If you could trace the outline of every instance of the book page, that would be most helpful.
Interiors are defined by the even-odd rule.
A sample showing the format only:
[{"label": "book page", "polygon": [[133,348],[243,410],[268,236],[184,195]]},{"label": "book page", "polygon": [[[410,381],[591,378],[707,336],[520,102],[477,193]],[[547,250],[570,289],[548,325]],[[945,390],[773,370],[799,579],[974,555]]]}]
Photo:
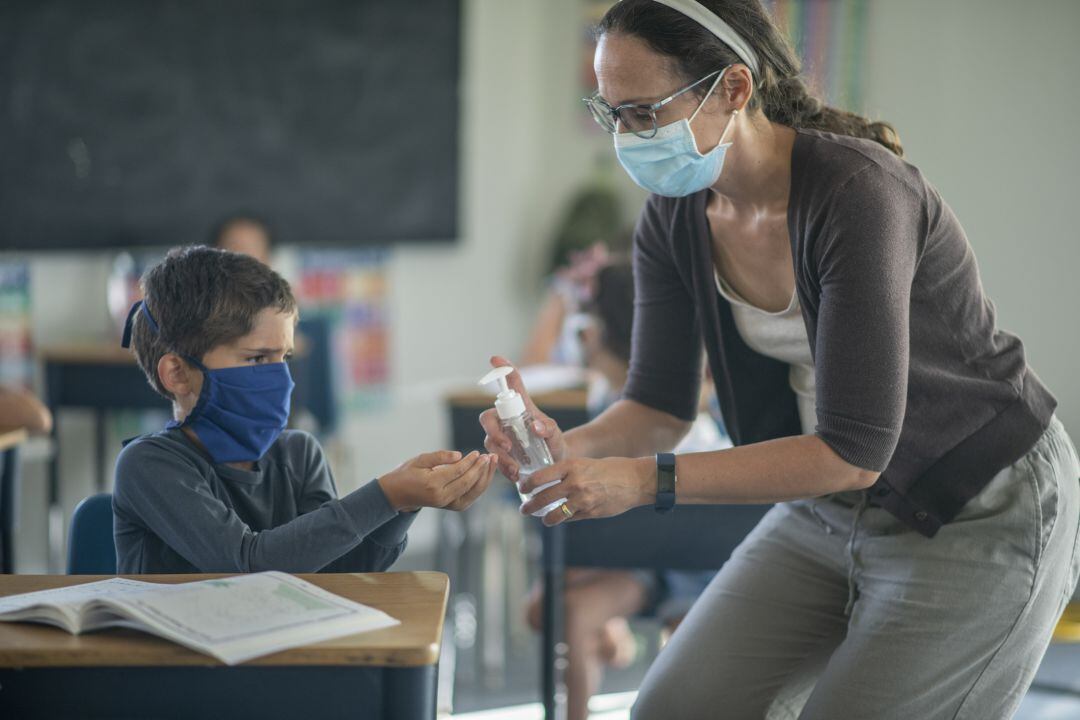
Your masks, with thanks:
[{"label": "book page", "polygon": [[121,578],[109,579],[60,588],[51,589],[16,595],[0,597],[0,620],[13,619],[5,616],[18,614],[20,619],[25,619],[26,615],[25,611],[37,606],[48,605],[63,608],[70,612],[78,613],[81,607],[89,602],[108,597],[117,597],[145,590],[149,588],[161,588],[163,585]]},{"label": "book page", "polygon": [[[310,583],[284,573],[267,572],[256,574],[188,583],[173,587],[166,592],[149,591],[114,599],[111,603],[131,610],[140,620],[175,639],[180,637],[208,648],[241,647],[248,643],[280,649],[298,644],[293,638],[302,637],[311,643],[320,635],[319,628],[334,628],[331,637],[397,624],[396,620],[382,612],[328,592]],[[274,639],[287,640],[282,646]]]}]

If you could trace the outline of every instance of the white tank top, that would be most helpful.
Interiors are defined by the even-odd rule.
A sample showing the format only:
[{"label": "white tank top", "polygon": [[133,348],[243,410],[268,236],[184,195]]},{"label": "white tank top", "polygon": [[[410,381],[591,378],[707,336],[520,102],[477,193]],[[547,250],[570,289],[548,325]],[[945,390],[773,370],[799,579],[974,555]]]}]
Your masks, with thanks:
[{"label": "white tank top", "polygon": [[807,333],[797,294],[793,294],[787,309],[772,313],[750,304],[728,285],[718,272],[714,272],[719,293],[730,303],[736,327],[745,343],[756,352],[790,365],[789,383],[797,398],[799,417],[804,434],[814,434],[816,426],[815,395],[815,373]]}]

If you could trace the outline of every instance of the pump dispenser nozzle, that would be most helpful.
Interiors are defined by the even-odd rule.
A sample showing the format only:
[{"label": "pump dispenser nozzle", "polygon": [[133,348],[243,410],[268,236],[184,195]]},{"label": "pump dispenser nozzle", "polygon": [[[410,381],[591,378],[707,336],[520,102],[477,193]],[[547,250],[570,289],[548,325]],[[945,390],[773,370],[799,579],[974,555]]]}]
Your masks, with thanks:
[{"label": "pump dispenser nozzle", "polygon": [[507,376],[514,372],[514,368],[510,366],[500,366],[492,370],[479,380],[478,385],[485,386],[498,381],[499,391],[494,405],[501,420],[506,420],[523,415],[527,409],[523,399],[519,393],[509,387]]}]

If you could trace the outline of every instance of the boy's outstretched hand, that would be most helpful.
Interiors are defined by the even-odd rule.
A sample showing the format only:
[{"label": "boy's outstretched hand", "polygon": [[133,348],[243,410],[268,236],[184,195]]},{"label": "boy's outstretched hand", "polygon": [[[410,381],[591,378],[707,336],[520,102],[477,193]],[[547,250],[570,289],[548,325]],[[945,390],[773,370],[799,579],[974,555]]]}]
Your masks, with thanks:
[{"label": "boy's outstretched hand", "polygon": [[393,471],[379,478],[378,482],[392,507],[399,511],[413,511],[422,507],[434,507],[460,511],[469,507],[489,486],[497,466],[495,455],[483,455],[475,451],[464,457],[457,451],[438,451],[420,455],[404,463]]}]

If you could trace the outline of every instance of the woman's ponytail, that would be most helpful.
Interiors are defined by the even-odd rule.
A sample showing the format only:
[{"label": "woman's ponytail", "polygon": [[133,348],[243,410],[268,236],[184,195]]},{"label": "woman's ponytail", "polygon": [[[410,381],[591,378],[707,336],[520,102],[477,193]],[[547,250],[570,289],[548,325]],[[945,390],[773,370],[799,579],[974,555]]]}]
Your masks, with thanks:
[{"label": "woman's ponytail", "polygon": [[836,134],[874,140],[899,156],[903,156],[903,149],[899,136],[889,123],[869,120],[858,114],[826,105],[822,100],[811,94],[802,79],[796,75],[782,78],[772,83],[766,82],[760,89],[762,111],[769,120],[792,127],[820,130]]}]

